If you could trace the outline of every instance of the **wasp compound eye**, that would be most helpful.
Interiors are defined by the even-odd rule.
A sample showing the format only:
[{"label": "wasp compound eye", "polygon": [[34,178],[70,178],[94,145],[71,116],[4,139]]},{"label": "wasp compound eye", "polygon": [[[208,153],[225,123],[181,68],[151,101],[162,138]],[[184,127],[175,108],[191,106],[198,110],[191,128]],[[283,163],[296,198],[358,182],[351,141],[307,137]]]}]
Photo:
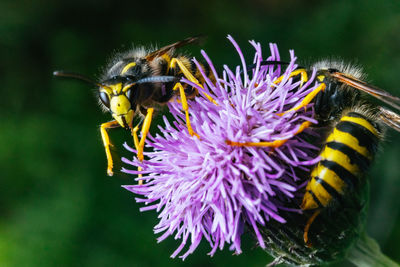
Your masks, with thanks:
[{"label": "wasp compound eye", "polygon": [[102,103],[108,108],[110,107],[110,103],[109,96],[104,92],[100,92],[99,96]]},{"label": "wasp compound eye", "polygon": [[127,98],[131,101],[129,102],[132,102],[134,95],[131,88],[127,90],[126,93]]},{"label": "wasp compound eye", "polygon": [[131,104],[132,106],[133,104],[133,106],[137,104],[135,104],[138,100],[138,93],[135,89],[135,88],[132,87],[128,89],[125,94],[126,94],[126,96]]}]

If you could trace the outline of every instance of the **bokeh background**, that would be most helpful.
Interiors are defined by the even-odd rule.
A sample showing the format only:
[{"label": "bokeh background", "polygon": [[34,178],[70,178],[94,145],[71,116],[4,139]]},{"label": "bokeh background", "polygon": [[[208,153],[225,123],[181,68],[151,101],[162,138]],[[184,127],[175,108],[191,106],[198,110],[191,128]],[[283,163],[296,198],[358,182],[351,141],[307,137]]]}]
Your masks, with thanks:
[{"label": "bokeh background", "polygon": [[[109,119],[109,114],[102,114],[90,86],[80,82],[54,79],[51,74],[56,69],[71,70],[95,77],[114,52],[130,48],[132,44],[154,44],[165,45],[192,35],[203,34],[209,36],[202,46],[218,67],[225,63],[233,65],[239,62],[233,48],[226,39],[226,34],[232,34],[246,52],[250,61],[252,51],[246,40],[254,39],[263,43],[266,48],[269,41],[278,43],[283,58],[288,58],[288,49],[295,49],[300,62],[307,63],[323,58],[334,56],[364,66],[370,81],[400,96],[400,3],[396,0],[340,0],[332,1],[300,0],[196,1],[134,1],[124,2],[28,0],[1,0],[0,5],[0,239],[0,266],[263,266],[271,260],[255,243],[251,236],[246,235],[243,242],[243,255],[235,256],[226,248],[211,258],[207,255],[209,247],[204,243],[184,262],[169,257],[179,243],[171,238],[157,245],[152,229],[157,221],[155,212],[140,213],[133,195],[119,186],[133,183],[133,178],[120,173],[111,178],[106,176],[106,161],[98,126]],[[385,254],[400,263],[400,216],[399,212],[400,178],[400,134],[390,130],[387,139],[370,173],[371,187],[371,203],[367,227],[368,233],[378,241]],[[122,144],[126,141],[131,144],[130,133],[120,129],[109,132],[119,156],[131,156],[123,151]],[[199,46],[186,47],[195,56],[200,57]]]}]

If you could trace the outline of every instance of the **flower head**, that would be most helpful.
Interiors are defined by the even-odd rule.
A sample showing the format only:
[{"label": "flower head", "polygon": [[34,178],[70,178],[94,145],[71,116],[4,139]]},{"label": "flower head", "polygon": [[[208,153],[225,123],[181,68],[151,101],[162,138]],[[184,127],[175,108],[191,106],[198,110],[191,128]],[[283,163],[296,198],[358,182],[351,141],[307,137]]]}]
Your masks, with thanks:
[{"label": "flower head", "polygon": [[[161,135],[150,137],[146,145],[155,151],[146,153],[147,159],[143,161],[122,159],[126,163],[143,168],[144,185],[129,185],[124,188],[144,197],[136,200],[148,205],[141,210],[157,210],[160,220],[153,230],[162,235],[157,240],[161,241],[172,235],[177,239],[181,239],[181,244],[171,256],[176,257],[187,244],[190,248],[180,257],[184,258],[194,251],[204,237],[211,245],[211,255],[228,243],[237,254],[241,252],[241,236],[246,225],[254,232],[261,247],[266,247],[258,227],[268,224],[270,220],[283,224],[287,222],[284,215],[288,212],[302,212],[292,208],[301,195],[298,191],[307,181],[303,174],[309,172],[310,166],[318,160],[318,148],[311,144],[310,140],[315,134],[311,129],[303,126],[318,123],[315,119],[312,104],[306,108],[294,109],[318,85],[314,80],[315,72],[303,85],[298,75],[292,75],[298,66],[293,51],[290,51],[290,63],[282,63],[276,44],[270,44],[271,55],[265,59],[262,54],[261,44],[250,41],[256,52],[252,64],[246,63],[242,52],[234,40],[229,36],[241,60],[241,64],[233,70],[225,66],[221,76],[218,76],[213,64],[203,50],[202,54],[216,77],[214,82],[203,73],[206,83],[201,87],[185,79],[181,81],[197,88],[202,96],[211,95],[215,103],[201,96],[189,101],[192,128],[201,137],[189,136],[180,104],[176,102],[169,103],[169,108],[175,120],[172,124],[164,117],[165,127],[160,127]],[[123,169],[128,173],[135,174],[139,171]],[[261,141],[268,146],[259,146]],[[199,63],[194,61],[201,70]]]}]

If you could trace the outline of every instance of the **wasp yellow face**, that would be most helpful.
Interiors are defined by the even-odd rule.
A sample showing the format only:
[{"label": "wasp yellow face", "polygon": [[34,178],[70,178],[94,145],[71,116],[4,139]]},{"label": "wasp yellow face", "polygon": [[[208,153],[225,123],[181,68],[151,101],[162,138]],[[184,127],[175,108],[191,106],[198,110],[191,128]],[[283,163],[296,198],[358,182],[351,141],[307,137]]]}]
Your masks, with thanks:
[{"label": "wasp yellow face", "polygon": [[112,117],[119,123],[121,127],[128,128],[132,128],[132,123],[135,113],[132,106],[131,101],[132,92],[133,88],[133,84],[129,84],[125,86],[121,83],[118,83],[109,85],[100,88],[99,96],[102,103],[111,113]]}]

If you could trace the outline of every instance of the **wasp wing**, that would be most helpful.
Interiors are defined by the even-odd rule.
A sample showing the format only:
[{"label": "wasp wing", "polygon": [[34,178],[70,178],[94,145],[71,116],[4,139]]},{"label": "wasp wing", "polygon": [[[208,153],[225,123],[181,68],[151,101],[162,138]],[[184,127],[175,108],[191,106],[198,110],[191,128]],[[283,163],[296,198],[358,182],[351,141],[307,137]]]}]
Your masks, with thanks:
[{"label": "wasp wing", "polygon": [[373,96],[378,99],[387,104],[398,110],[400,110],[400,98],[392,95],[382,89],[366,83],[362,81],[350,76],[340,72],[332,72],[331,76],[348,85],[352,87],[362,91]]},{"label": "wasp wing", "polygon": [[201,42],[200,41],[205,37],[201,36],[197,36],[193,37],[190,37],[183,40],[163,47],[153,52],[152,52],[145,56],[145,59],[149,61],[153,60],[153,59],[162,55],[168,52],[172,49],[176,49],[189,44]]},{"label": "wasp wing", "polygon": [[400,115],[390,110],[383,107],[380,107],[380,118],[385,124],[399,132],[400,132]]}]

